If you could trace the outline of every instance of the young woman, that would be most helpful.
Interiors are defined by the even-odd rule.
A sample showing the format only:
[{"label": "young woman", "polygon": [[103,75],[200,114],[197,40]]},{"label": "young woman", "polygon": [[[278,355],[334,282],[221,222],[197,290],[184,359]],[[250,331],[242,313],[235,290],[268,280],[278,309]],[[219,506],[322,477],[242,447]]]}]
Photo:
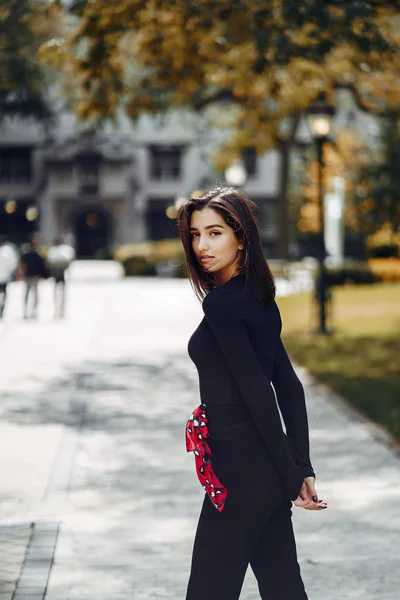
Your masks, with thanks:
[{"label": "young woman", "polygon": [[[188,450],[194,450],[199,478],[207,492],[200,516],[194,546],[186,600],[238,600],[249,562],[257,579],[261,598],[272,600],[307,600],[300,573],[291,521],[291,502],[308,510],[322,510],[328,506],[318,498],[314,485],[315,477],[309,456],[308,425],[303,388],[294,371],[280,338],[281,320],[275,297],[274,280],[264,257],[254,215],[256,206],[242,192],[232,188],[216,188],[201,197],[188,200],[179,210],[178,225],[186,256],[189,279],[202,304],[205,316],[189,341],[189,353],[199,372],[201,405],[188,422],[187,431]],[[285,424],[286,435],[282,428],[277,402]]]}]

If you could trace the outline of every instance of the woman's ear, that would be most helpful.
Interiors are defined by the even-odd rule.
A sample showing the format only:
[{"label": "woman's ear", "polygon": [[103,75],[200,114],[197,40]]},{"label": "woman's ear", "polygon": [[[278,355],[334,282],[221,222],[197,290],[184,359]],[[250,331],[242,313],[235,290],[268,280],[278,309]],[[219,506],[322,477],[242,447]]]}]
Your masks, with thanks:
[{"label": "woman's ear", "polygon": [[245,249],[244,248],[244,244],[243,243],[239,243],[238,249],[241,250]]}]

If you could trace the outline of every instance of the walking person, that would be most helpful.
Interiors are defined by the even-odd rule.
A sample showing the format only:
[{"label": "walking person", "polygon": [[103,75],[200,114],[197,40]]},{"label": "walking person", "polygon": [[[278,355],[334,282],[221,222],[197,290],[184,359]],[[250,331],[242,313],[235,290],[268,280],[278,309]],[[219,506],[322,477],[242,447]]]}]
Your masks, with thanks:
[{"label": "walking person", "polygon": [[[24,305],[23,314],[25,319],[31,318],[36,319],[39,300],[38,288],[40,278],[44,276],[46,268],[44,260],[38,251],[38,243],[36,238],[32,237],[29,243],[29,249],[22,255],[20,263],[20,271],[23,277],[25,284]],[[30,298],[32,307],[30,312],[28,309]]]},{"label": "walking person", "polygon": [[11,280],[18,266],[18,254],[14,246],[9,243],[6,238],[2,236],[0,239],[0,319],[3,319],[7,297],[7,287]]},{"label": "walking person", "polygon": [[[235,600],[239,598],[246,571],[250,563],[258,582],[260,597],[264,600],[307,600],[299,568],[291,519],[291,503],[308,510],[321,511],[327,507],[327,503],[319,499],[315,490],[315,475],[310,461],[308,424],[303,387],[296,375],[280,338],[281,318],[275,300],[275,283],[264,256],[254,214],[257,206],[236,188],[217,188],[198,198],[189,199],[179,210],[178,226],[185,253],[189,279],[203,307],[204,318],[189,340],[188,351],[199,372],[201,404],[189,419],[186,430],[187,450],[194,451],[198,478],[206,491],[195,538],[186,600]],[[278,405],[284,421],[286,434],[282,427]]]},{"label": "walking person", "polygon": [[46,262],[49,269],[50,277],[54,277],[54,316],[57,318],[63,318],[65,315],[66,289],[66,273],[71,263],[75,257],[75,251],[73,247],[68,244],[64,243],[62,237],[57,237],[48,251]]}]

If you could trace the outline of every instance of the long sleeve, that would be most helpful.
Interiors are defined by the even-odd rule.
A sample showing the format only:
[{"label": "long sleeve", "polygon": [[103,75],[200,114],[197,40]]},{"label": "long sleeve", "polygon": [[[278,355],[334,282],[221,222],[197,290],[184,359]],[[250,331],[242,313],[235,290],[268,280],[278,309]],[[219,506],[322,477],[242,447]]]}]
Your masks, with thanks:
[{"label": "long sleeve", "polygon": [[207,296],[203,303],[203,309],[208,323],[216,340],[222,351],[262,439],[281,476],[288,498],[296,499],[304,477],[292,458],[288,441],[282,427],[280,417],[273,390],[270,382],[265,375],[259,363],[250,339],[246,325],[240,314],[240,304],[221,287],[214,290]]},{"label": "long sleeve", "polygon": [[310,461],[309,450],[309,433],[307,414],[303,387],[295,372],[281,340],[280,340],[275,357],[274,368],[272,378],[272,383],[276,393],[278,404],[285,422],[286,432],[291,445],[293,457],[296,463],[301,469],[304,478],[310,476],[316,477]]}]

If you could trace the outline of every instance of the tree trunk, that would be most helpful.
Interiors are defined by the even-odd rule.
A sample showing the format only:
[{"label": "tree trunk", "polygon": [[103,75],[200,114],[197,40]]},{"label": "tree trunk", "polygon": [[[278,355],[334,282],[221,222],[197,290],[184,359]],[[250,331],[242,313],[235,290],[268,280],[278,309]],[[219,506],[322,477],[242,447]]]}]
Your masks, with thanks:
[{"label": "tree trunk", "polygon": [[297,130],[300,121],[301,113],[296,113],[293,116],[289,132],[287,136],[278,140],[278,149],[280,157],[279,188],[277,198],[277,223],[278,229],[277,252],[277,258],[287,259],[289,252],[289,232],[290,234],[288,191],[290,172],[290,165],[291,151],[294,143]]}]

